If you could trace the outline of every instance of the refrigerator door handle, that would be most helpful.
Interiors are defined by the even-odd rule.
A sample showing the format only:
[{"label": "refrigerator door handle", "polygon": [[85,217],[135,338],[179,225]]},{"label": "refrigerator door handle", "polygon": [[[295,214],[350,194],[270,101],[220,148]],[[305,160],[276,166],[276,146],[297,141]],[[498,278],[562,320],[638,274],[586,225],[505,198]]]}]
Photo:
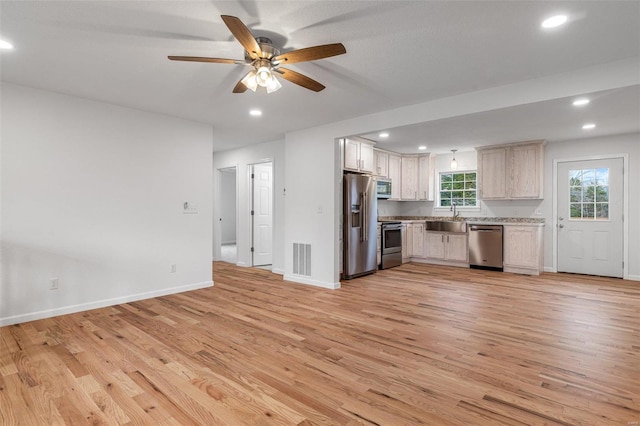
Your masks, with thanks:
[{"label": "refrigerator door handle", "polygon": [[368,239],[367,228],[368,212],[367,197],[367,193],[366,191],[362,193],[362,204],[361,225],[362,237],[361,241],[367,241]]}]

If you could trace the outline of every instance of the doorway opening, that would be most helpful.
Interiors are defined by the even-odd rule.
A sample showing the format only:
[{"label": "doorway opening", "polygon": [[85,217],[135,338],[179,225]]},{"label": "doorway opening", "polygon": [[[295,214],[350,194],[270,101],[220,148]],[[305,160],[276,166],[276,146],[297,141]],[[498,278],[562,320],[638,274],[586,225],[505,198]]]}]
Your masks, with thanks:
[{"label": "doorway opening", "polygon": [[626,171],[627,155],[554,161],[554,217],[553,242],[555,271],[622,278],[627,278],[628,260],[628,226],[625,220],[627,216],[628,184]]},{"label": "doorway opening", "polygon": [[229,263],[237,263],[238,256],[237,253],[237,169],[235,166],[226,168],[219,169],[220,183],[220,216],[218,221],[220,240],[220,260]]}]

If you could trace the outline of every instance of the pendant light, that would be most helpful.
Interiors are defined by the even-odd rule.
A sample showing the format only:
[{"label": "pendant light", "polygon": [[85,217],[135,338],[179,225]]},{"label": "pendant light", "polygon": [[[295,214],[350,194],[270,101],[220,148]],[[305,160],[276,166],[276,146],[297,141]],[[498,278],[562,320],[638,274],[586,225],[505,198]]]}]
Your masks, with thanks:
[{"label": "pendant light", "polygon": [[451,161],[450,166],[452,170],[456,170],[458,165],[456,160],[455,158],[455,154],[457,151],[458,150],[455,149],[451,150],[453,154],[453,157]]}]

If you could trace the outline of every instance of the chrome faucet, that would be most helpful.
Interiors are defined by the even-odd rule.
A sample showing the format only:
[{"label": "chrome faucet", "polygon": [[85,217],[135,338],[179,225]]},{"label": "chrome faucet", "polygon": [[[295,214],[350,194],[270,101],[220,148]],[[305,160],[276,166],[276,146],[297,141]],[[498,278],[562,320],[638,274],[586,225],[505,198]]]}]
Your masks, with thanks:
[{"label": "chrome faucet", "polygon": [[456,220],[459,216],[459,212],[457,212],[457,205],[453,201],[450,209],[453,213],[452,219]]}]

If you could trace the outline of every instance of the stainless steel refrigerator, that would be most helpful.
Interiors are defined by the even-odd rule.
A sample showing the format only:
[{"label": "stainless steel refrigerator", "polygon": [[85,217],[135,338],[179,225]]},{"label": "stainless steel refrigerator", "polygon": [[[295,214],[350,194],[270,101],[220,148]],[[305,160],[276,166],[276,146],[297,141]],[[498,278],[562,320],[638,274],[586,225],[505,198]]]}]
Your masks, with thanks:
[{"label": "stainless steel refrigerator", "polygon": [[343,192],[344,196],[343,207],[344,215],[343,228],[344,232],[343,245],[343,279],[349,279],[375,272],[377,268],[377,208],[376,181],[374,176],[346,173],[343,179]]}]

